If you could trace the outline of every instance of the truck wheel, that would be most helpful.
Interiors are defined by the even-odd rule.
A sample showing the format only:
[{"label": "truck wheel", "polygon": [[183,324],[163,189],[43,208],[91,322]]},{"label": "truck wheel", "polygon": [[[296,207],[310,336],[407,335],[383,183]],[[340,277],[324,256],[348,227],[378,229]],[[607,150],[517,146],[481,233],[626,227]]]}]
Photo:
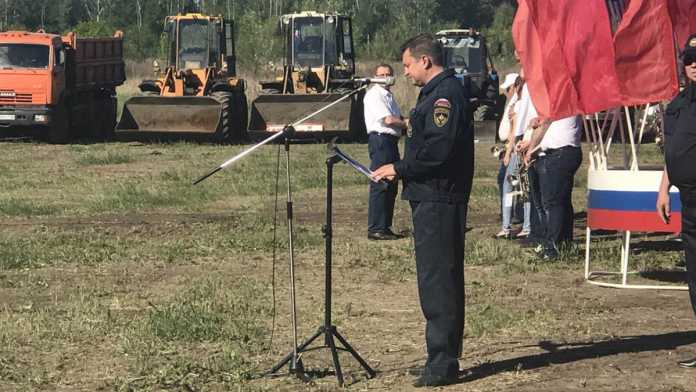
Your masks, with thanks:
[{"label": "truck wheel", "polygon": [[116,99],[109,96],[107,96],[100,99],[99,106],[101,109],[101,114],[98,128],[99,128],[98,134],[94,135],[96,139],[102,141],[111,139],[114,135],[115,131],[117,114]]},{"label": "truck wheel", "polygon": [[221,113],[218,127],[214,135],[214,139],[219,143],[228,142],[234,140],[233,111],[232,104],[233,106],[233,94],[225,91],[220,91],[211,93],[211,97],[220,103],[221,109]]},{"label": "truck wheel", "polygon": [[69,126],[70,126],[68,110],[64,102],[62,101],[56,106],[56,110],[54,111],[48,134],[48,141],[52,144],[63,144],[69,142],[70,131]]}]

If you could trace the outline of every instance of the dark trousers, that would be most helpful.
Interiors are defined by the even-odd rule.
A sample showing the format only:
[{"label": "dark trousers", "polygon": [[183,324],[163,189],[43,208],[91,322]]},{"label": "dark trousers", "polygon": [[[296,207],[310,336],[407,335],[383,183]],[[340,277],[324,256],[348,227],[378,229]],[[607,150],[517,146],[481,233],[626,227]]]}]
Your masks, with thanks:
[{"label": "dark trousers", "polygon": [[531,205],[530,224],[531,227],[530,238],[535,241],[542,243],[546,237],[546,231],[544,223],[545,221],[545,214],[541,202],[541,193],[538,175],[536,168],[537,163],[535,162],[528,168],[528,174],[530,189],[530,194],[529,196]]},{"label": "dark trousers", "polygon": [[[392,226],[393,215],[396,198],[398,191],[398,181],[390,181],[386,187],[384,183],[378,183],[370,182],[368,213],[368,232],[372,233],[383,232]],[[383,135],[373,132],[369,134],[368,144],[369,156],[371,161],[370,166],[370,170],[375,170],[381,166],[399,161],[400,157],[398,149],[398,138],[394,136]]]},{"label": "dark trousers", "polygon": [[461,352],[464,327],[464,248],[467,208],[467,204],[453,204],[434,202],[415,202],[411,202],[414,233],[418,289],[422,311],[426,320],[426,340],[428,356],[425,369],[427,373],[448,377],[456,377],[459,370],[458,358]]},{"label": "dark trousers", "polygon": [[696,316],[696,189],[684,189],[680,188],[680,196],[682,207],[681,211],[682,217],[682,232],[681,234],[684,245],[687,271],[687,280],[692,308]]},{"label": "dark trousers", "polygon": [[497,178],[497,182],[499,191],[500,199],[500,214],[502,218],[502,210],[504,202],[503,184],[506,180],[505,175],[506,177],[507,168],[508,167],[503,164],[503,160],[501,160],[501,164],[499,170]]},{"label": "dark trousers", "polygon": [[544,214],[544,224],[546,233],[545,240],[545,245],[549,249],[556,249],[559,244],[573,241],[574,212],[572,202],[572,193],[574,182],[574,176],[582,161],[582,152],[580,148],[568,146],[548,152],[544,156],[539,158],[536,166],[541,194],[541,204]]}]

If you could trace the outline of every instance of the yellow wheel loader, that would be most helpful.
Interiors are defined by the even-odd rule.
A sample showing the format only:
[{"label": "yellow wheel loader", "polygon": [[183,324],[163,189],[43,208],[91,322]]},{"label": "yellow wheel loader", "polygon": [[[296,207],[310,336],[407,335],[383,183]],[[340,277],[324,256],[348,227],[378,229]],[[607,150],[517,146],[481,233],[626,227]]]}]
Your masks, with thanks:
[{"label": "yellow wheel loader", "polygon": [[[325,106],[358,87],[358,83],[353,80],[355,73],[355,52],[353,42],[351,18],[339,14],[307,12],[283,15],[280,20],[280,31],[284,40],[284,66],[274,80],[260,82],[261,92],[252,105],[249,130],[272,132],[281,131],[285,125],[295,122],[303,116]],[[365,129],[362,101],[365,94],[361,92],[342,103],[296,127],[297,135],[315,137],[343,136],[347,139],[357,140],[365,137]]]},{"label": "yellow wheel loader", "polygon": [[116,130],[166,133],[174,132],[210,134],[217,142],[230,142],[244,140],[247,134],[248,110],[244,80],[236,78],[236,68],[233,24],[219,16],[208,16],[197,13],[187,13],[167,17],[165,21],[165,33],[168,44],[168,65],[162,70],[156,61],[154,65],[157,80],[143,80],[139,86],[141,94],[128,100]]}]

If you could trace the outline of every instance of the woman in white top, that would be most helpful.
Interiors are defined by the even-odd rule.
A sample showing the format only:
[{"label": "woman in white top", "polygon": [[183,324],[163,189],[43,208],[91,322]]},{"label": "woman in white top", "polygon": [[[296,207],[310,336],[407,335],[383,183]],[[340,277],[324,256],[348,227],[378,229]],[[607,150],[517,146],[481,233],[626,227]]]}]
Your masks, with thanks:
[{"label": "woman in white top", "polygon": [[[513,94],[509,102],[508,124],[510,128],[507,137],[506,151],[503,163],[506,167],[505,179],[503,183],[502,224],[502,229],[494,236],[497,238],[511,238],[512,220],[514,202],[513,187],[511,181],[511,177],[519,175],[519,170],[521,166],[521,158],[515,150],[515,142],[522,138],[528,125],[528,121],[534,116],[529,116],[529,97],[526,85],[521,77],[518,77],[514,85]],[[531,227],[530,223],[531,219],[531,203],[527,200],[523,202],[524,217],[522,230],[516,234],[516,238],[524,238],[529,236]],[[518,196],[517,200],[521,200]]]}]

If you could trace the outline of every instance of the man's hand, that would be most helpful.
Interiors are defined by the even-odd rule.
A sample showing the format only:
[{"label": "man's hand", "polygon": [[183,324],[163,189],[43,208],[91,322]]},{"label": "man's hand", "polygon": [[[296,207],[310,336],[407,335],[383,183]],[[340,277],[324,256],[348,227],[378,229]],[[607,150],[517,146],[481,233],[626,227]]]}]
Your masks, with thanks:
[{"label": "man's hand", "polygon": [[658,195],[656,204],[656,208],[657,212],[663,223],[668,224],[670,223],[670,200],[669,193],[665,192],[661,189]]},{"label": "man's hand", "polygon": [[520,153],[524,153],[528,150],[530,145],[530,141],[528,140],[522,140],[517,143],[515,147],[516,151],[517,151]]},{"label": "man's hand", "polygon": [[664,168],[659,188],[658,197],[656,203],[656,209],[659,217],[665,224],[669,224],[670,220],[670,199],[669,192],[670,184],[666,168]]},{"label": "man's hand", "polygon": [[532,149],[528,149],[525,153],[523,159],[523,161],[526,167],[529,167],[531,164],[533,160],[533,156],[534,150]]},{"label": "man's hand", "polygon": [[394,164],[388,164],[383,166],[382,166],[377,169],[373,172],[371,177],[373,181],[378,181],[382,180],[393,181],[396,177],[397,174],[394,168]]}]

